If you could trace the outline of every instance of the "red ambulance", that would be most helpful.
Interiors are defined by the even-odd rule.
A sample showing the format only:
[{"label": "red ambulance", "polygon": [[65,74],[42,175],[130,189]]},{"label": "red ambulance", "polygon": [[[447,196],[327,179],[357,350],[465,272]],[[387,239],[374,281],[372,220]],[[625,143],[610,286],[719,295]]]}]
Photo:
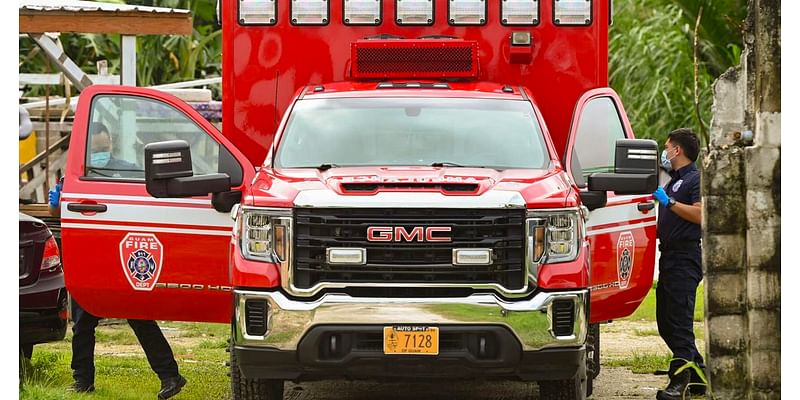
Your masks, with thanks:
[{"label": "red ambulance", "polygon": [[585,399],[599,370],[599,323],[631,315],[651,288],[655,256],[655,216],[652,192],[656,188],[657,147],[654,141],[636,139],[618,95],[608,87],[608,29],[613,11],[606,0],[222,0],[223,58],[223,119],[221,132],[180,99],[158,91],[134,87],[92,86],[82,92],[75,119],[62,198],[63,255],[68,290],[89,312],[106,317],[230,323],[233,394],[234,399],[282,398],[283,382],[333,378],[397,380],[475,378],[538,381],[541,399]]}]

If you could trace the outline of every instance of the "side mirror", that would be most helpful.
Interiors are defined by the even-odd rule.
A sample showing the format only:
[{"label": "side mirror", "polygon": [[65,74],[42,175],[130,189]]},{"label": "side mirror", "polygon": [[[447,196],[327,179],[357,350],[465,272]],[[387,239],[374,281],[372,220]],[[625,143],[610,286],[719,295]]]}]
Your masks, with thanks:
[{"label": "side mirror", "polygon": [[158,198],[202,196],[212,193],[229,191],[231,187],[228,174],[221,173],[193,176],[190,148],[188,142],[181,140],[168,141],[151,143],[144,146],[144,158],[146,189],[151,196]]},{"label": "side mirror", "polygon": [[626,195],[641,194],[649,194],[655,191],[658,186],[658,149],[657,144],[654,140],[638,139],[620,139],[616,141],[615,156],[615,173],[596,173],[589,176],[589,191],[613,191],[618,194]]}]

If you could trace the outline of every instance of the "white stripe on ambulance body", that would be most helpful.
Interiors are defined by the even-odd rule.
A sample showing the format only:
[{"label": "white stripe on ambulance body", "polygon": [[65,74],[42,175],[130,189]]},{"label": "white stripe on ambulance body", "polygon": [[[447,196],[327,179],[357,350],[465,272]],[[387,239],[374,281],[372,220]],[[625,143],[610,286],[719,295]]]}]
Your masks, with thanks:
[{"label": "white stripe on ambulance body", "polygon": [[209,205],[211,200],[205,199],[199,199],[183,198],[179,199],[167,198],[155,198],[148,196],[133,196],[117,195],[95,194],[62,193],[61,198],[72,198],[91,199],[100,201],[105,200],[134,201],[140,202],[159,203],[193,204]]},{"label": "white stripe on ambulance body", "polygon": [[68,202],[62,202],[61,219],[75,219],[101,222],[105,221],[112,225],[116,222],[128,222],[146,224],[164,224],[185,225],[232,228],[233,222],[228,213],[222,213],[210,208],[178,207],[167,207],[151,205],[107,204],[107,211],[88,216],[83,215],[79,212],[68,211],[67,206]]},{"label": "white stripe on ambulance body", "polygon": [[[591,211],[586,226],[588,236],[592,236],[605,233],[635,229],[655,225],[657,221],[647,221],[631,225],[626,225],[593,230],[594,227],[615,223],[638,220],[650,217],[655,217],[655,209],[651,210],[647,215],[638,210],[638,203],[626,203],[628,204],[612,205]],[[619,196],[609,200],[615,202],[626,202],[643,196],[640,195],[636,196]]]},{"label": "white stripe on ambulance body", "polygon": [[92,229],[101,230],[131,231],[142,232],[153,232],[174,233],[183,234],[206,235],[227,236],[231,236],[232,233],[228,231],[203,230],[191,229],[165,228],[148,226],[118,225],[71,223],[63,223],[62,228]]}]

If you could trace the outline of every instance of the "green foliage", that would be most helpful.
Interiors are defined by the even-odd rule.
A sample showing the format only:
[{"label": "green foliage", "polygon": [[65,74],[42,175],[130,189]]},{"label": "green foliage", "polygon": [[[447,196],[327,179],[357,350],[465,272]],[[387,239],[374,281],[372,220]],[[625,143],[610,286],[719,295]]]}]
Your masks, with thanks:
[{"label": "green foliage", "polygon": [[669,355],[665,354],[634,353],[630,358],[610,360],[605,362],[605,366],[612,367],[626,367],[634,373],[645,374],[651,374],[658,370],[668,370],[671,358]]},{"label": "green foliage", "polygon": [[700,4],[705,6],[699,32],[699,49],[698,80],[700,116],[705,127],[710,125],[712,96],[711,86],[715,78],[729,67],[738,63],[742,45],[739,27],[746,11],[744,0],[677,0],[631,0],[624,2],[618,2],[613,26],[610,31],[609,58],[610,84],[622,97],[634,130],[639,138],[651,138],[663,143],[671,130],[681,127],[689,127],[700,133],[700,123],[695,116],[694,93],[694,27]]},{"label": "green foliage", "polygon": [[[656,300],[655,289],[656,283],[654,283],[654,288],[650,290],[648,294],[634,313],[630,316],[623,319],[638,321],[656,321]],[[704,320],[704,285],[701,283],[698,287],[696,294],[695,308],[694,313],[694,321],[701,322]]]},{"label": "green foliage", "polygon": [[[149,35],[137,37],[137,85],[146,86],[217,76],[221,76],[221,57],[222,39],[221,30],[214,25],[215,2],[210,0],[199,1],[181,0],[133,0],[126,3],[140,5],[188,9],[192,11],[194,28],[191,36],[171,35]],[[108,60],[108,74],[119,74],[121,63],[121,40],[119,35],[103,34],[80,34],[62,33],[61,39],[65,52],[86,72],[90,74],[97,73],[96,63],[101,60]],[[30,38],[20,37],[19,72],[43,73],[56,71],[55,65],[48,65],[46,58]],[[38,86],[30,88],[26,95],[35,96],[44,94],[44,87]],[[51,94],[65,95],[63,87],[57,88],[53,87]]]},{"label": "green foliage", "polygon": [[[98,343],[95,356],[96,372],[95,392],[91,394],[77,394],[64,391],[72,383],[71,348],[67,342],[40,344],[35,346],[31,362],[20,363],[20,399],[30,400],[37,399],[130,399],[155,398],[160,386],[159,379],[151,369],[139,344],[129,344],[118,332],[131,329],[125,324],[117,326],[99,326],[97,332]],[[221,324],[187,323],[164,323],[176,330],[176,337],[169,338],[182,375],[187,378],[188,384],[176,399],[222,399],[230,397],[230,384],[225,363],[228,358],[226,337],[216,336],[224,332],[229,333],[231,327]]]}]

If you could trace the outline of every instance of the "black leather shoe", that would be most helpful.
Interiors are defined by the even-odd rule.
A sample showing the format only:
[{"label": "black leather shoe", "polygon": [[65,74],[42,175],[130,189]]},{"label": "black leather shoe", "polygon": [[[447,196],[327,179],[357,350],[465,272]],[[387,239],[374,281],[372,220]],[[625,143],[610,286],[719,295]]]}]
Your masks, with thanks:
[{"label": "black leather shoe", "polygon": [[690,398],[691,394],[687,388],[691,378],[689,370],[685,370],[680,373],[671,377],[670,382],[664,390],[658,390],[656,398],[658,400],[681,400]]},{"label": "black leather shoe", "polygon": [[161,385],[161,389],[158,394],[158,398],[162,400],[167,399],[174,396],[180,392],[187,382],[185,378],[180,375],[176,377],[170,378],[163,380]]},{"label": "black leather shoe", "polygon": [[93,384],[90,384],[78,382],[75,382],[67,388],[67,392],[81,393],[95,392],[95,388]]}]

